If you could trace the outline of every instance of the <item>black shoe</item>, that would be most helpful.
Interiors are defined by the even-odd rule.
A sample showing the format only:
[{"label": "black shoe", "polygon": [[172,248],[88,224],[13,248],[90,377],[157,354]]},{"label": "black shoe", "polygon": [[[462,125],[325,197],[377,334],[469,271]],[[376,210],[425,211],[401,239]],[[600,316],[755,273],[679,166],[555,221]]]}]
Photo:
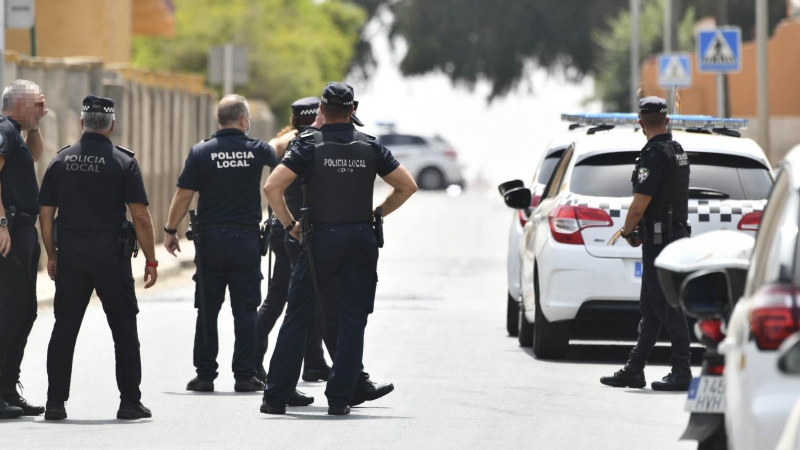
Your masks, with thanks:
[{"label": "black shoe", "polygon": [[623,368],[619,371],[615,372],[613,376],[601,377],[600,382],[605,385],[615,387],[621,387],[642,388],[646,386],[645,374],[643,370],[644,366],[644,360],[638,355],[634,349],[630,353],[629,359]]},{"label": "black shoe", "polygon": [[44,417],[45,420],[63,420],[67,418],[67,414],[64,402],[56,401],[48,401],[46,404],[46,409]]},{"label": "black shoe", "polygon": [[378,384],[369,380],[368,378],[363,378],[358,381],[352,397],[349,403],[349,406],[356,406],[368,401],[376,400],[388,394],[394,390],[394,387],[392,383]]},{"label": "black shoe", "polygon": [[134,402],[121,401],[119,409],[117,413],[117,419],[130,420],[134,419],[151,418],[152,414],[150,410],[144,406],[141,402]]},{"label": "black shoe", "polygon": [[16,389],[5,392],[2,397],[9,406],[21,408],[23,411],[23,415],[28,416],[39,416],[45,412],[45,407],[38,405],[31,405],[19,394]]},{"label": "black shoe", "polygon": [[187,385],[186,390],[190,391],[201,392],[214,392],[214,385],[213,381],[208,381],[202,380],[198,377],[193,378]]},{"label": "black shoe", "polygon": [[269,403],[267,401],[263,401],[260,409],[261,413],[275,415],[284,415],[286,412],[286,406],[276,406]]},{"label": "black shoe", "polygon": [[328,415],[341,416],[350,414],[350,407],[348,406],[338,407],[340,406],[329,406],[328,413]]},{"label": "black shoe", "polygon": [[688,391],[692,378],[689,357],[673,357],[671,361],[672,371],[660,381],[654,381],[651,385],[652,389],[658,391]]},{"label": "black shoe", "polygon": [[237,392],[254,392],[263,391],[265,388],[265,384],[254,376],[249,379],[235,382],[234,390]]},{"label": "black shoe", "polygon": [[321,368],[309,369],[304,369],[302,376],[303,381],[310,382],[323,381],[327,381],[330,375],[331,367],[325,366]]},{"label": "black shoe", "polygon": [[255,377],[259,380],[264,383],[266,383],[267,376],[267,372],[265,370],[262,365],[262,367],[258,369],[256,374]]},{"label": "black shoe", "polygon": [[306,406],[311,405],[314,401],[314,397],[308,396],[301,392],[302,391],[295,390],[293,394],[289,398],[287,402],[287,406]]},{"label": "black shoe", "polygon": [[18,418],[24,415],[24,412],[22,408],[10,405],[0,398],[0,419],[9,419]]}]

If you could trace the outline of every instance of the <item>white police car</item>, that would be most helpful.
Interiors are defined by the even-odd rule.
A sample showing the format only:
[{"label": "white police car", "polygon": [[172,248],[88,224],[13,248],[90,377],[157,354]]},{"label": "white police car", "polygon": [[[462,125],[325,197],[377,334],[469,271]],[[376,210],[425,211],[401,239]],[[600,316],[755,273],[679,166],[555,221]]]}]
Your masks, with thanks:
[{"label": "white police car", "polygon": [[[639,318],[638,302],[641,286],[641,248],[631,248],[622,238],[612,243],[612,237],[623,225],[632,196],[631,176],[635,159],[647,140],[637,127],[636,114],[594,114],[590,115],[563,115],[563,119],[584,126],[585,134],[577,138],[563,154],[524,230],[520,243],[521,298],[518,334],[520,345],[532,347],[537,358],[560,358],[566,355],[571,337],[588,338],[634,336]],[[689,215],[693,235],[717,229],[735,229],[755,233],[773,182],[773,174],[766,155],[754,141],[738,137],[737,129],[745,127],[747,121],[734,119],[716,119],[704,116],[671,116],[674,136],[688,154],[691,165]],[[520,207],[524,192],[521,188],[505,195],[508,206]]]}]

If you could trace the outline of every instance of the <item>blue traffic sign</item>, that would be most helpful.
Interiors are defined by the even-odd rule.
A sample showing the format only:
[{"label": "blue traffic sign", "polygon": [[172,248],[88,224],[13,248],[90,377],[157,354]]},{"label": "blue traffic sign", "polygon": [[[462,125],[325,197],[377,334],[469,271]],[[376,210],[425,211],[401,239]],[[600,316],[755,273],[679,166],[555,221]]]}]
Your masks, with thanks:
[{"label": "blue traffic sign", "polygon": [[686,88],[690,87],[692,83],[692,78],[691,55],[687,53],[669,53],[659,55],[658,64],[658,83],[663,88],[674,88],[672,87]]},{"label": "blue traffic sign", "polygon": [[697,41],[697,63],[699,72],[724,73],[737,72],[741,70],[742,60],[742,50],[741,29],[737,27],[727,27],[708,30],[703,30],[698,32]]}]

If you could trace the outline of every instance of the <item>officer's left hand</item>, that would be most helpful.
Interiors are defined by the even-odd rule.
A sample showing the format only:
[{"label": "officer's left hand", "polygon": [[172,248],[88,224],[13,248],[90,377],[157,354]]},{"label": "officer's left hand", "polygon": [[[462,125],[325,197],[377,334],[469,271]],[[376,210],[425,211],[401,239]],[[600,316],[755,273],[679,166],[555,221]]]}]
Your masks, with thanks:
[{"label": "officer's left hand", "polygon": [[635,239],[632,237],[627,237],[626,240],[630,246],[635,248],[640,246],[642,243],[641,239]]},{"label": "officer's left hand", "polygon": [[36,112],[34,115],[35,119],[34,120],[35,125],[33,126],[38,130],[40,119],[46,115],[49,111],[47,107],[46,102],[44,95],[40,95],[39,100],[35,104],[36,108]]},{"label": "officer's left hand", "polygon": [[179,241],[177,235],[167,234],[164,244],[164,246],[170,255],[177,257],[176,252],[181,252]]},{"label": "officer's left hand", "polygon": [[48,259],[47,270],[48,274],[51,280],[55,281],[55,280],[57,276],[57,261],[54,259],[50,259],[49,261]]},{"label": "officer's left hand", "polygon": [[300,224],[299,224],[289,232],[290,236],[292,236],[295,240],[299,241],[300,239]]},{"label": "officer's left hand", "polygon": [[156,281],[158,277],[157,268],[148,266],[146,266],[145,269],[144,282],[145,280],[145,290],[155,285]]}]

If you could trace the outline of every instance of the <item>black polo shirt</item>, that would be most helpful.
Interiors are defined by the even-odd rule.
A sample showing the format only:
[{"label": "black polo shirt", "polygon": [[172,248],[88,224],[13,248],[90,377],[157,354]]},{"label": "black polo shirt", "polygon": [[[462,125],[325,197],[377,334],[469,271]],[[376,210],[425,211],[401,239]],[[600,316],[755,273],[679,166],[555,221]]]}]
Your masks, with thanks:
[{"label": "black polo shirt", "polygon": [[39,215],[39,205],[38,200],[39,190],[36,176],[33,156],[20,134],[21,128],[19,124],[12,119],[0,115],[0,153],[5,159],[4,167],[0,172],[0,185],[2,189],[2,201],[5,209],[15,206],[18,211],[31,215]]}]

